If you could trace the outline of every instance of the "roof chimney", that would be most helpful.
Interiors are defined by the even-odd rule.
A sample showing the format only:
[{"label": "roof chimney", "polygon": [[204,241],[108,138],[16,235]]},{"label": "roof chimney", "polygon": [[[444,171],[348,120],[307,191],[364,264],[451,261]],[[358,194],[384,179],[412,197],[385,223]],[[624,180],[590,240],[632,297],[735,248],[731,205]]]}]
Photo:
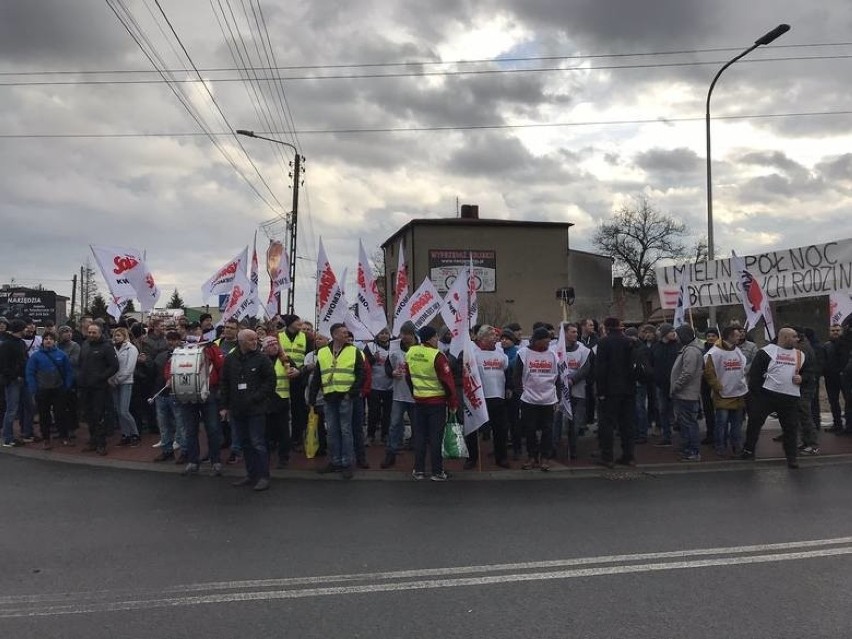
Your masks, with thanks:
[{"label": "roof chimney", "polygon": [[464,204],[461,205],[460,214],[461,219],[475,220],[479,219],[479,209],[478,205]]}]

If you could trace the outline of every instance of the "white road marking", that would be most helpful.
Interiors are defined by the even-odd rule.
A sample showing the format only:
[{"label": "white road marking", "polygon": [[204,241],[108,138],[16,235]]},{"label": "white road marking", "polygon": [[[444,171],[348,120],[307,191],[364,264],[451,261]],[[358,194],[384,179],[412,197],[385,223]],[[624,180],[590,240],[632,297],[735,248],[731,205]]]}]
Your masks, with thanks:
[{"label": "white road marking", "polygon": [[[852,538],[735,547],[726,549],[698,549],[686,551],[580,558],[570,560],[404,571],[323,577],[212,583],[205,586],[208,591],[230,584],[229,589],[276,585],[292,586],[343,582],[355,580],[369,581],[416,576],[435,576],[444,578],[366,584],[223,593],[191,596],[161,597],[168,592],[190,592],[205,585],[195,584],[164,589],[150,593],[160,598],[138,598],[144,594],[137,591],[135,599],[94,602],[81,601],[81,594],[115,597],[121,593],[102,591],[95,593],[67,593],[64,604],[33,606],[47,601],[24,601],[25,597],[6,597],[0,609],[0,618],[46,616],[139,610],[189,606],[205,604],[297,599],[314,597],[458,587],[475,587],[498,584],[591,577],[598,576],[790,561],[852,554],[852,545],[791,552],[770,552],[766,551],[852,543]],[[666,562],[633,563],[543,572],[517,572],[534,568],[613,563],[620,561],[644,560],[722,554],[742,555]],[[449,576],[491,572],[498,570],[516,570],[511,574],[447,578]],[[743,555],[756,550],[763,550],[761,554]]]}]

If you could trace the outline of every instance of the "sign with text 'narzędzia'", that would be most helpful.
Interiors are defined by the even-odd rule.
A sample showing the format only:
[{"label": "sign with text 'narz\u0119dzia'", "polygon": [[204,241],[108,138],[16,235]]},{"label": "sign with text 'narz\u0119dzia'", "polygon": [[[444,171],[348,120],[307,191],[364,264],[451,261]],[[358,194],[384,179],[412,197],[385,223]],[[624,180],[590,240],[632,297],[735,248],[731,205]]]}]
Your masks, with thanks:
[{"label": "sign with text 'narz\u0119dzia'", "polygon": [[[833,292],[852,290],[852,238],[826,243],[773,251],[744,257],[746,269],[759,283],[764,294],[772,301],[827,295]],[[691,277],[689,288],[690,303],[693,308],[740,304],[740,285],[737,274],[732,272],[730,257],[713,261],[664,267],[656,270],[659,295],[662,307],[668,309],[676,308],[682,272],[688,267]]]}]

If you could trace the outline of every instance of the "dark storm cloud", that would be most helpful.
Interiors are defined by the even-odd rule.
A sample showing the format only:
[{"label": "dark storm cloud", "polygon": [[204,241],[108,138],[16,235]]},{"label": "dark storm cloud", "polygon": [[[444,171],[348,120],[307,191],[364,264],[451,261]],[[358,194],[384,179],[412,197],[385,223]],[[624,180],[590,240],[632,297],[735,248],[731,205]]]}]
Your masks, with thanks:
[{"label": "dark storm cloud", "polygon": [[97,0],[6,0],[0,4],[0,61],[12,62],[16,64],[31,63],[27,70],[47,65],[53,68],[69,68],[76,64],[99,64],[105,67],[114,67],[120,57],[131,50],[128,36],[104,1]]},{"label": "dark storm cloud", "polygon": [[738,161],[743,164],[750,165],[776,168],[801,181],[807,179],[810,173],[805,167],[786,156],[783,152],[775,151],[762,151],[756,152],[748,153],[740,157]]},{"label": "dark storm cloud", "polygon": [[654,148],[636,155],[635,161],[638,166],[649,173],[682,174],[693,174],[698,172],[704,161],[691,149],[681,147],[673,149]]}]

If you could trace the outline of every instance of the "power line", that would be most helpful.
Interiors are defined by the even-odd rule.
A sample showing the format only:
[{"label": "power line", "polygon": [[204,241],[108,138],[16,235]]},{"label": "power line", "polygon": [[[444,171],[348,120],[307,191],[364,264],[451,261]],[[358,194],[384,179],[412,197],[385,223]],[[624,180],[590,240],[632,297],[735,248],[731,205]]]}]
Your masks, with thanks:
[{"label": "power line", "polygon": [[[546,123],[498,124],[409,127],[327,129],[310,129],[297,131],[301,135],[358,134],[456,131],[549,128],[655,124],[665,124],[704,121],[704,116],[696,117],[660,117],[654,118]],[[0,134],[0,139],[99,139],[132,138],[187,137],[200,137],[205,134],[194,132],[150,132],[148,133],[102,133],[80,134]],[[712,120],[740,120],[797,117],[812,117],[838,115],[852,115],[852,110],[836,110],[832,111],[798,112],[766,114],[748,114],[713,116]],[[257,133],[268,135],[280,135],[286,133],[281,131],[258,131]],[[230,131],[212,133],[213,136],[231,136]]]},{"label": "power line", "polygon": [[[274,70],[317,70],[330,69],[423,66],[521,62],[540,61],[576,60],[636,57],[648,57],[732,52],[741,50],[743,46],[663,51],[615,53],[551,56],[527,56],[438,61],[433,60],[362,63],[349,63],[314,65],[300,65],[274,66]],[[0,71],[0,76],[15,75],[23,76],[36,75],[145,74],[152,71],[141,69],[114,69],[112,70],[56,70],[26,71]],[[836,42],[832,43],[809,43],[780,45],[773,44],[772,49],[786,49],[851,46],[852,42]],[[199,70],[206,73],[239,70],[235,67],[206,67]],[[262,71],[262,67],[249,69]]]},{"label": "power line", "polygon": [[[439,77],[561,72],[584,72],[600,70],[649,69],[708,66],[716,66],[726,63],[725,59],[712,61],[699,61],[641,64],[562,67],[546,67],[511,69],[486,69],[414,72],[286,76],[275,75],[258,78],[265,82],[284,81],[343,80],[418,77]],[[0,82],[0,86],[20,86],[133,85],[160,84],[163,80],[154,79],[120,80],[68,80],[22,81]],[[840,60],[852,58],[852,54],[847,55],[797,56],[766,58],[743,59],[739,64],[755,64],[786,61]],[[222,83],[241,82],[243,78],[202,78],[198,71],[198,78],[189,78],[174,80],[180,83]]]}]

